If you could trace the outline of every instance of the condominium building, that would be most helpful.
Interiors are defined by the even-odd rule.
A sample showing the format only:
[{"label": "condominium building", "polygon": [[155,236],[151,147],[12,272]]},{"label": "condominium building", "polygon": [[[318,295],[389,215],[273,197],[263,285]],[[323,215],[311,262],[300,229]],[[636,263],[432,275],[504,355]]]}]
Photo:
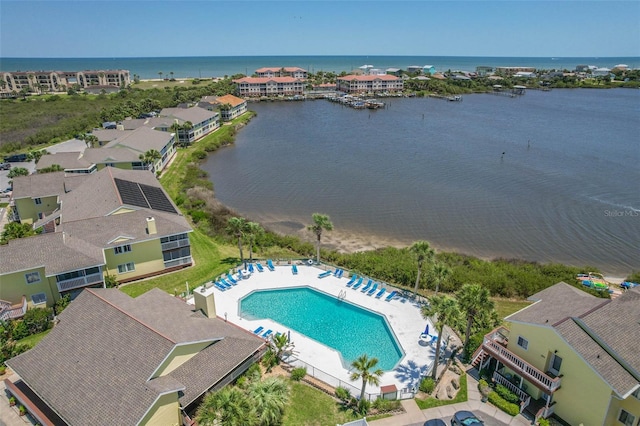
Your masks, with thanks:
[{"label": "condominium building", "polygon": [[266,77],[270,78],[275,77],[290,77],[304,79],[308,78],[308,74],[307,70],[297,67],[264,67],[255,71],[256,77]]},{"label": "condominium building", "polygon": [[81,88],[88,88],[92,86],[103,86],[120,87],[127,86],[131,83],[129,70],[86,70],[84,71],[42,71],[6,72],[2,73],[2,86],[1,90],[6,93],[17,92],[25,88],[30,92],[63,92],[77,84]]},{"label": "condominium building", "polygon": [[240,96],[247,97],[274,96],[285,95],[283,96],[302,95],[305,91],[306,83],[304,79],[292,77],[245,77],[234,81],[237,85]]},{"label": "condominium building", "polygon": [[392,75],[349,75],[336,78],[337,90],[349,93],[387,92],[397,92],[403,90],[403,82],[402,78]]}]

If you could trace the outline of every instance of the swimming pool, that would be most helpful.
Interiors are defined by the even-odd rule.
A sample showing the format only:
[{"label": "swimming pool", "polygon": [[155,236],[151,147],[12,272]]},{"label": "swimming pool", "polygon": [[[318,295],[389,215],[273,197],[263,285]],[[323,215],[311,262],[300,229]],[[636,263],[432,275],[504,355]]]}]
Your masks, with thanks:
[{"label": "swimming pool", "polygon": [[[304,335],[336,350],[341,353],[345,368],[349,368],[352,361],[363,354],[379,359],[378,367],[386,371],[392,370],[404,354],[396,340],[385,318],[381,315],[307,287],[298,287],[285,289],[254,291],[239,301],[240,316],[256,319],[269,318]],[[274,330],[274,332],[286,332],[286,330]]]}]

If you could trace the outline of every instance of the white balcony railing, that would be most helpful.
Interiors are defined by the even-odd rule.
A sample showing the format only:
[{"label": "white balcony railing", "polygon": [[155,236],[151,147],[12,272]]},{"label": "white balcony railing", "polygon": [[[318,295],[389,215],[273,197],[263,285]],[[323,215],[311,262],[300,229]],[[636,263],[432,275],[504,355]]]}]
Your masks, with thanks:
[{"label": "white balcony railing", "polygon": [[512,392],[518,396],[523,403],[520,404],[520,412],[522,413],[527,406],[529,405],[531,397],[523,390],[519,388],[514,384],[510,382],[507,378],[503,376],[496,371],[493,375],[493,380],[498,383],[508,388]]},{"label": "white balcony railing", "polygon": [[191,264],[192,260],[191,256],[187,256],[187,257],[177,259],[169,261],[165,261],[164,264],[165,268],[169,268],[184,265]]},{"label": "white balcony railing", "polygon": [[483,350],[506,365],[508,367],[524,377],[528,381],[542,388],[548,392],[553,392],[560,387],[561,377],[552,378],[526,361],[510,351],[492,339],[491,333],[486,335],[482,346]]},{"label": "white balcony railing", "polygon": [[190,245],[190,240],[187,238],[179,240],[166,242],[161,244],[162,251],[165,251],[180,248],[185,247]]},{"label": "white balcony railing", "polygon": [[23,295],[21,303],[16,305],[12,305],[8,302],[0,301],[0,320],[6,320],[20,318],[26,313],[27,309],[27,299]]},{"label": "white balcony railing", "polygon": [[58,291],[61,292],[68,291],[73,289],[96,284],[103,282],[103,276],[101,272],[93,274],[87,275],[57,282]]}]

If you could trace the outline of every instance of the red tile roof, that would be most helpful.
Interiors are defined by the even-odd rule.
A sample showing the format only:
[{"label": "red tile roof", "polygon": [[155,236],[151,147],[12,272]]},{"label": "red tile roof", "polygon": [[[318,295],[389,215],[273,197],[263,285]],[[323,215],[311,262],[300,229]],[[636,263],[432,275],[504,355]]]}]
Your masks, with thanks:
[{"label": "red tile roof", "polygon": [[259,84],[271,82],[281,83],[285,83],[302,82],[303,80],[297,78],[291,77],[244,77],[240,79],[233,80],[234,83],[240,83]]},{"label": "red tile roof", "polygon": [[246,101],[233,95],[229,94],[226,95],[217,97],[216,102],[222,104],[228,104],[232,106],[233,107],[235,107],[242,104]]},{"label": "red tile roof", "polygon": [[303,69],[298,67],[264,67],[257,70],[256,69],[256,73],[262,73],[271,71],[272,72],[278,72],[282,70],[283,69],[287,72],[292,72],[301,71],[305,72],[306,70]]},{"label": "red tile roof", "polygon": [[398,77],[391,75],[349,75],[337,78],[338,80],[353,81],[353,80],[362,81],[387,80],[385,81],[398,81],[402,79]]}]

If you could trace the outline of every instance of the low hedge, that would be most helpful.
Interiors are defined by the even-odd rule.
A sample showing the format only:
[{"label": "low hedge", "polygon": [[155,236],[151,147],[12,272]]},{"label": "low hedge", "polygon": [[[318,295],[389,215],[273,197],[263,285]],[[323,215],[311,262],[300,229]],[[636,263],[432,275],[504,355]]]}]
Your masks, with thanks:
[{"label": "low hedge", "polygon": [[519,403],[520,400],[518,396],[506,387],[500,384],[496,384],[495,391],[504,399],[508,402],[513,403]]},{"label": "low hedge", "polygon": [[490,392],[488,398],[489,402],[508,414],[512,416],[516,416],[520,413],[520,409],[518,405],[507,401],[500,396],[497,392]]}]

